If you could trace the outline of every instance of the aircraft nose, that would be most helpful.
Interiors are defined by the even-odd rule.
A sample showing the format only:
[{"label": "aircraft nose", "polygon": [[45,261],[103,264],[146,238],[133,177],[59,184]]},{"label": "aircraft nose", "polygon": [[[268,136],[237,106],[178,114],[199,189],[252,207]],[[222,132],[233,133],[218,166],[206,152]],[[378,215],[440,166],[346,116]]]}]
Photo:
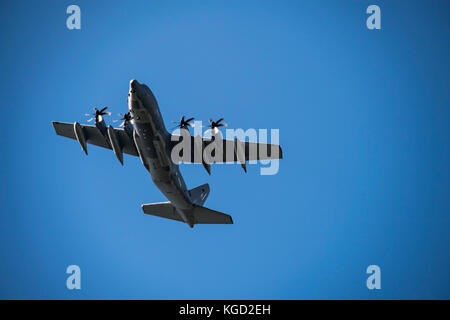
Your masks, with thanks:
[{"label": "aircraft nose", "polygon": [[139,84],[137,80],[133,79],[131,80],[130,81],[130,90],[135,90],[138,84]]}]

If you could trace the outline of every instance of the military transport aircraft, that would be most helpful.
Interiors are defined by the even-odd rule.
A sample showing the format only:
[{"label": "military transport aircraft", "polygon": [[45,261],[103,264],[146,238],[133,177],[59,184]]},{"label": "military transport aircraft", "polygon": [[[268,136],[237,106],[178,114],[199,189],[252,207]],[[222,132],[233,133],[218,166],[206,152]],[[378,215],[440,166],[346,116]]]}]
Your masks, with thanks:
[{"label": "military transport aircraft", "polygon": [[[89,121],[95,120],[95,126],[73,123],[53,122],[54,129],[58,135],[77,140],[87,155],[87,143],[110,149],[114,152],[119,161],[123,166],[123,153],[140,157],[143,165],[149,172],[156,185],[169,201],[142,205],[144,213],[187,223],[191,228],[196,224],[233,224],[231,216],[226,214],[203,207],[210,190],[208,183],[188,190],[180,172],[178,163],[172,159],[171,154],[174,147],[184,139],[182,135],[175,136],[167,131],[162,118],[157,101],[151,90],[145,84],[141,84],[136,80],[131,80],[128,95],[128,102],[129,112],[121,116],[123,121],[119,128],[107,127],[102,116],[111,114],[106,111],[107,107],[100,109],[94,108],[95,112]],[[249,142],[243,142],[235,138],[234,140],[219,140],[224,151],[222,160],[216,158],[213,162],[239,162],[246,172],[246,161],[255,160],[277,159],[282,158],[280,145]],[[191,150],[190,162],[183,159],[183,163],[188,162],[202,163],[210,175],[210,162],[204,157],[203,150],[216,139],[189,135]],[[185,133],[193,118],[187,119],[183,116],[178,126]],[[211,131],[225,125],[220,118],[217,122],[210,120]],[[260,155],[262,147],[266,150],[265,154]]]}]

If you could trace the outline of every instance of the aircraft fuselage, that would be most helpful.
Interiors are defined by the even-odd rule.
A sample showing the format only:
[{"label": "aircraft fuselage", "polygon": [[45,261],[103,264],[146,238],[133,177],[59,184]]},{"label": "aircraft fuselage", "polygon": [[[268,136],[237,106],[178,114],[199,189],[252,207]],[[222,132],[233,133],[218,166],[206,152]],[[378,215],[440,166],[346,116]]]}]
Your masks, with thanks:
[{"label": "aircraft fuselage", "polygon": [[173,205],[184,221],[192,226],[194,221],[189,211],[193,208],[193,202],[189,195],[189,191],[180,172],[178,165],[171,160],[170,139],[170,134],[166,129],[155,97],[150,89],[145,85],[140,83],[135,80],[131,80],[128,98],[128,105],[130,112],[133,117],[134,127],[133,137],[143,164],[149,172],[155,184]]}]

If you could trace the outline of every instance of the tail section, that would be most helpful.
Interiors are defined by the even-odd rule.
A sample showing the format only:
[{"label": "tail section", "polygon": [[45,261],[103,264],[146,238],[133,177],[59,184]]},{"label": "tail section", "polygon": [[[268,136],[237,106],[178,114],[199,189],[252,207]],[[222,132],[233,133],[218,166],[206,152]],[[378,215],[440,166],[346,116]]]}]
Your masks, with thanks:
[{"label": "tail section", "polygon": [[180,209],[180,211],[174,206],[169,202],[165,202],[161,203],[147,204],[142,205],[143,212],[150,215],[158,216],[164,218],[185,222],[192,227],[196,224],[233,224],[233,221],[230,215],[226,214],[200,206],[194,205],[194,207],[188,210]]},{"label": "tail section", "polygon": [[179,221],[184,222],[184,221],[173,205],[169,202],[160,202],[162,203],[143,204],[142,207],[144,213],[165,218]]},{"label": "tail section", "polygon": [[210,209],[200,206],[195,206],[192,210],[193,215],[195,220],[195,224],[233,224],[233,221],[231,216],[227,214],[223,213]]},{"label": "tail section", "polygon": [[208,185],[207,183],[190,190],[189,193],[192,203],[199,206],[202,206],[206,200],[209,194],[210,190],[209,183]]}]

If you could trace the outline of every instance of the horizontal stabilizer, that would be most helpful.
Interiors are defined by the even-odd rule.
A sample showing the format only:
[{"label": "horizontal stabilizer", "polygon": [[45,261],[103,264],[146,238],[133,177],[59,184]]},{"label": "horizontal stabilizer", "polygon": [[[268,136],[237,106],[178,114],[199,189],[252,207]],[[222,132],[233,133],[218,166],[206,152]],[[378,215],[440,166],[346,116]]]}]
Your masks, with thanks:
[{"label": "horizontal stabilizer", "polygon": [[233,224],[233,221],[230,215],[226,214],[213,210],[200,206],[195,205],[192,209],[185,210],[181,210],[183,215],[187,220],[186,222],[177,211],[177,209],[169,202],[161,202],[163,203],[143,204],[142,207],[144,213],[147,214],[178,221],[185,222],[192,226],[195,224]]},{"label": "horizontal stabilizer", "polygon": [[195,224],[233,224],[233,221],[230,215],[219,212],[214,210],[199,206],[195,206],[193,210],[194,220],[195,218]]},{"label": "horizontal stabilizer", "polygon": [[179,221],[184,222],[180,215],[177,212],[174,206],[169,202],[160,202],[162,203],[143,204],[142,207],[144,213],[157,216],[164,218],[175,220]]}]

